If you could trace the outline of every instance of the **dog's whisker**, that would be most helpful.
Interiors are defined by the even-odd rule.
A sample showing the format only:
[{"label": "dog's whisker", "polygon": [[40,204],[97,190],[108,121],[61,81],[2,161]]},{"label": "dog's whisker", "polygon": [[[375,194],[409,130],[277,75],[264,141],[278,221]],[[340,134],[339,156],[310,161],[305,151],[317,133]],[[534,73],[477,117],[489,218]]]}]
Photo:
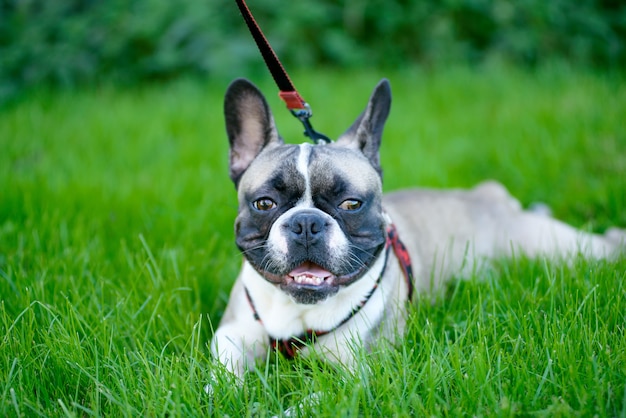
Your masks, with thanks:
[{"label": "dog's whisker", "polygon": [[248,248],[242,251],[239,251],[240,255],[247,256],[254,252],[254,251],[263,250],[268,247],[266,243],[263,243],[256,246]]}]

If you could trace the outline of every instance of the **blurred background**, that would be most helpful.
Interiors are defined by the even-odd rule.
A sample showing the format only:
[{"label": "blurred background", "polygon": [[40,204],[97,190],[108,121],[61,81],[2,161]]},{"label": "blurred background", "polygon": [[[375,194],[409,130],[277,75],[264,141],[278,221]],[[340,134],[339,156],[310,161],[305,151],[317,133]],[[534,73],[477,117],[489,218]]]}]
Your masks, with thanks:
[{"label": "blurred background", "polygon": [[[576,65],[604,68],[624,68],[626,61],[626,2],[622,0],[321,0],[312,1],[249,0],[248,4],[271,43],[288,69],[305,67],[380,68],[414,65],[433,67],[455,63],[472,64],[501,61],[532,68],[546,61],[563,61]],[[187,76],[216,77],[243,75],[266,70],[232,0],[106,0],[0,0],[0,101],[6,101],[37,85],[74,86],[105,80],[125,84]]]}]

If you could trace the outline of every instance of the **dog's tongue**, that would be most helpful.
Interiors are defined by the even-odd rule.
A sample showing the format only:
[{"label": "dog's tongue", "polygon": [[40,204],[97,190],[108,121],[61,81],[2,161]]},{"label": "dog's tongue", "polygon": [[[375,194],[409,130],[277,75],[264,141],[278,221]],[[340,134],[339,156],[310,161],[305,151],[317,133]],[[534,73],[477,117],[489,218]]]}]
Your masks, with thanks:
[{"label": "dog's tongue", "polygon": [[324,269],[320,266],[314,263],[310,262],[306,262],[287,274],[291,277],[298,283],[303,284],[319,285],[328,277],[332,276],[332,273]]}]

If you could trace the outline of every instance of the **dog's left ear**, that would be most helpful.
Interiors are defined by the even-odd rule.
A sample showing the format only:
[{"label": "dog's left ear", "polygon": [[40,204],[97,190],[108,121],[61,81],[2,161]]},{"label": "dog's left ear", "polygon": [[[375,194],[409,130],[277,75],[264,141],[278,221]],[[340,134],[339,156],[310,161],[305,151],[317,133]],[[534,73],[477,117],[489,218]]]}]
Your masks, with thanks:
[{"label": "dog's left ear", "polygon": [[391,103],[391,90],[389,81],[386,79],[382,79],[375,88],[364,111],[346,132],[338,138],[337,145],[360,150],[367,157],[378,172],[382,173],[380,165],[379,151],[384,125],[389,114]]},{"label": "dog's left ear", "polygon": [[230,145],[230,177],[237,186],[242,175],[252,162],[263,149],[271,145],[277,145],[283,143],[277,131],[271,111],[267,102],[261,92],[250,81],[243,79],[237,79],[230,84],[225,95],[224,110],[226,129]]}]

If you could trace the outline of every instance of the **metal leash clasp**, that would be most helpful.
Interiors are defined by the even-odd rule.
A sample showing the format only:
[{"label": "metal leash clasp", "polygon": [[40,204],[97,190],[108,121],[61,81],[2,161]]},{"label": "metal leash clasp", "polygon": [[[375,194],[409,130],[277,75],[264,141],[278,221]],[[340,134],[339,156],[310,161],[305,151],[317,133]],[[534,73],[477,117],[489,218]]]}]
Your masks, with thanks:
[{"label": "metal leash clasp", "polygon": [[299,119],[304,126],[305,130],[304,134],[317,144],[326,144],[332,142],[328,137],[314,130],[308,119],[312,116],[312,112],[309,106],[298,93],[274,51],[255,20],[244,0],[236,0],[237,5],[240,10],[246,24],[267,66],[279,89],[279,96],[286,104],[291,113]]},{"label": "metal leash clasp", "polygon": [[303,125],[305,129],[304,134],[306,136],[317,145],[328,144],[332,142],[330,138],[314,130],[309,120],[312,115],[312,111],[308,103],[304,103],[303,108],[299,109],[290,109],[290,111],[294,116],[300,120]]}]

